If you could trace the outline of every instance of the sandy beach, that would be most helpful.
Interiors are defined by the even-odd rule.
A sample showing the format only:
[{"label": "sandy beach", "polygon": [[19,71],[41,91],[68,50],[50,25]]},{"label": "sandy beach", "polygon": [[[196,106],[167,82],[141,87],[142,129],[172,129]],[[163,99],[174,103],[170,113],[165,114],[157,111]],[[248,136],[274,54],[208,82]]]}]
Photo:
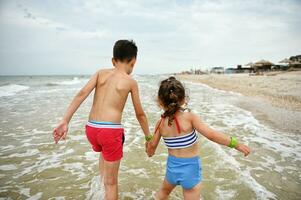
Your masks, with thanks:
[{"label": "sandy beach", "polygon": [[258,120],[262,120],[279,129],[297,133],[301,133],[301,71],[293,71],[289,72],[273,72],[258,76],[251,76],[248,74],[225,74],[195,75],[177,75],[182,80],[196,82],[198,82],[220,90],[230,91],[242,94],[245,98],[237,102],[239,106],[252,112]]}]

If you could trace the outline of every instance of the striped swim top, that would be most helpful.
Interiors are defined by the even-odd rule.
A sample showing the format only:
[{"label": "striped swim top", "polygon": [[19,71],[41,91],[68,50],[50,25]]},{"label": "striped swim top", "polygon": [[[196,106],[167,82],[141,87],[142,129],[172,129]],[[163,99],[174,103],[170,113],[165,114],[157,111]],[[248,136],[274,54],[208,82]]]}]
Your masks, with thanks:
[{"label": "striped swim top", "polygon": [[174,149],[185,148],[191,146],[197,142],[198,137],[196,133],[195,129],[190,133],[185,135],[173,137],[162,137],[166,146],[170,149]]},{"label": "striped swim top", "polygon": [[[191,146],[197,142],[198,136],[196,133],[195,129],[193,129],[193,130],[191,133],[179,136],[171,137],[162,137],[167,148],[171,149],[175,149],[186,148],[190,146]],[[179,135],[181,132],[180,125],[175,115],[174,118]],[[161,119],[156,129],[155,130],[155,135],[158,130],[162,122],[163,120],[164,122],[164,117],[161,117]]]}]

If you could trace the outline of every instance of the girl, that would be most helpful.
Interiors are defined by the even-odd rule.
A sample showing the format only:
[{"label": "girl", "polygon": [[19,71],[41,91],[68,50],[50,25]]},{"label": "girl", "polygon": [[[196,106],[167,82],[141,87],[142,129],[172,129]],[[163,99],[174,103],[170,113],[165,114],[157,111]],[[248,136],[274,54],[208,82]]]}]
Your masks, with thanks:
[{"label": "girl", "polygon": [[157,124],[153,138],[147,143],[147,152],[149,157],[153,156],[157,147],[161,137],[168,149],[168,154],[166,169],[166,176],[160,189],[156,194],[156,199],[168,199],[169,195],[176,185],[181,185],[183,188],[184,199],[191,200],[200,199],[200,193],[202,177],[201,174],[201,161],[199,155],[199,145],[197,142],[197,131],[210,140],[219,144],[231,147],[241,152],[246,156],[250,153],[249,147],[243,144],[238,142],[236,138],[227,136],[206,126],[197,115],[191,112],[185,112],[182,107],[185,103],[185,90],[181,82],[172,77],[162,81],[158,93],[158,104],[163,108],[164,112]]}]

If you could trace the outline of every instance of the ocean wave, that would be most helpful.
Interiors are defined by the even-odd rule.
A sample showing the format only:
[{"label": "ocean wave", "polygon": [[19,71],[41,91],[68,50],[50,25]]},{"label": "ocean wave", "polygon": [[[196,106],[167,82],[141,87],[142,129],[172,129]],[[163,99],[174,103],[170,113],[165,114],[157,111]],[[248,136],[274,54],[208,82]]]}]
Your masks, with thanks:
[{"label": "ocean wave", "polygon": [[103,182],[99,181],[101,180],[101,177],[99,176],[94,176],[91,181],[90,184],[90,190],[87,192],[86,197],[87,195],[87,199],[103,199],[104,197],[104,193],[105,191]]},{"label": "ocean wave", "polygon": [[20,85],[14,84],[10,84],[8,85],[0,86],[0,97],[6,96],[10,96],[14,95],[19,92],[25,90],[29,89],[29,86]]},{"label": "ocean wave", "polygon": [[79,77],[75,77],[71,80],[66,80],[57,82],[47,83],[47,86],[51,86],[62,85],[74,85],[82,82],[77,78]]},{"label": "ocean wave", "polygon": [[6,171],[11,170],[15,170],[18,168],[13,164],[9,164],[7,165],[2,165],[0,166],[0,170]]},{"label": "ocean wave", "polygon": [[46,86],[51,86],[49,87],[54,86],[58,86],[60,84],[54,83],[46,83]]}]

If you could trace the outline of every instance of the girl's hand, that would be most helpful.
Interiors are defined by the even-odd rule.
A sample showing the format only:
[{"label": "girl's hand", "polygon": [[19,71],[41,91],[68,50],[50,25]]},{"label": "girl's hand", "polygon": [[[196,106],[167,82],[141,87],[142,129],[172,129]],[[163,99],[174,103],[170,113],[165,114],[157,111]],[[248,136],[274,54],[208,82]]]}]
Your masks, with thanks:
[{"label": "girl's hand", "polygon": [[247,146],[243,144],[240,143],[239,142],[235,148],[237,150],[241,152],[246,156],[250,153],[250,148]]},{"label": "girl's hand", "polygon": [[58,142],[61,138],[65,139],[68,131],[68,123],[64,121],[63,121],[61,122],[60,122],[58,126],[55,129],[54,127],[53,133],[53,137],[56,144],[58,143]]}]

